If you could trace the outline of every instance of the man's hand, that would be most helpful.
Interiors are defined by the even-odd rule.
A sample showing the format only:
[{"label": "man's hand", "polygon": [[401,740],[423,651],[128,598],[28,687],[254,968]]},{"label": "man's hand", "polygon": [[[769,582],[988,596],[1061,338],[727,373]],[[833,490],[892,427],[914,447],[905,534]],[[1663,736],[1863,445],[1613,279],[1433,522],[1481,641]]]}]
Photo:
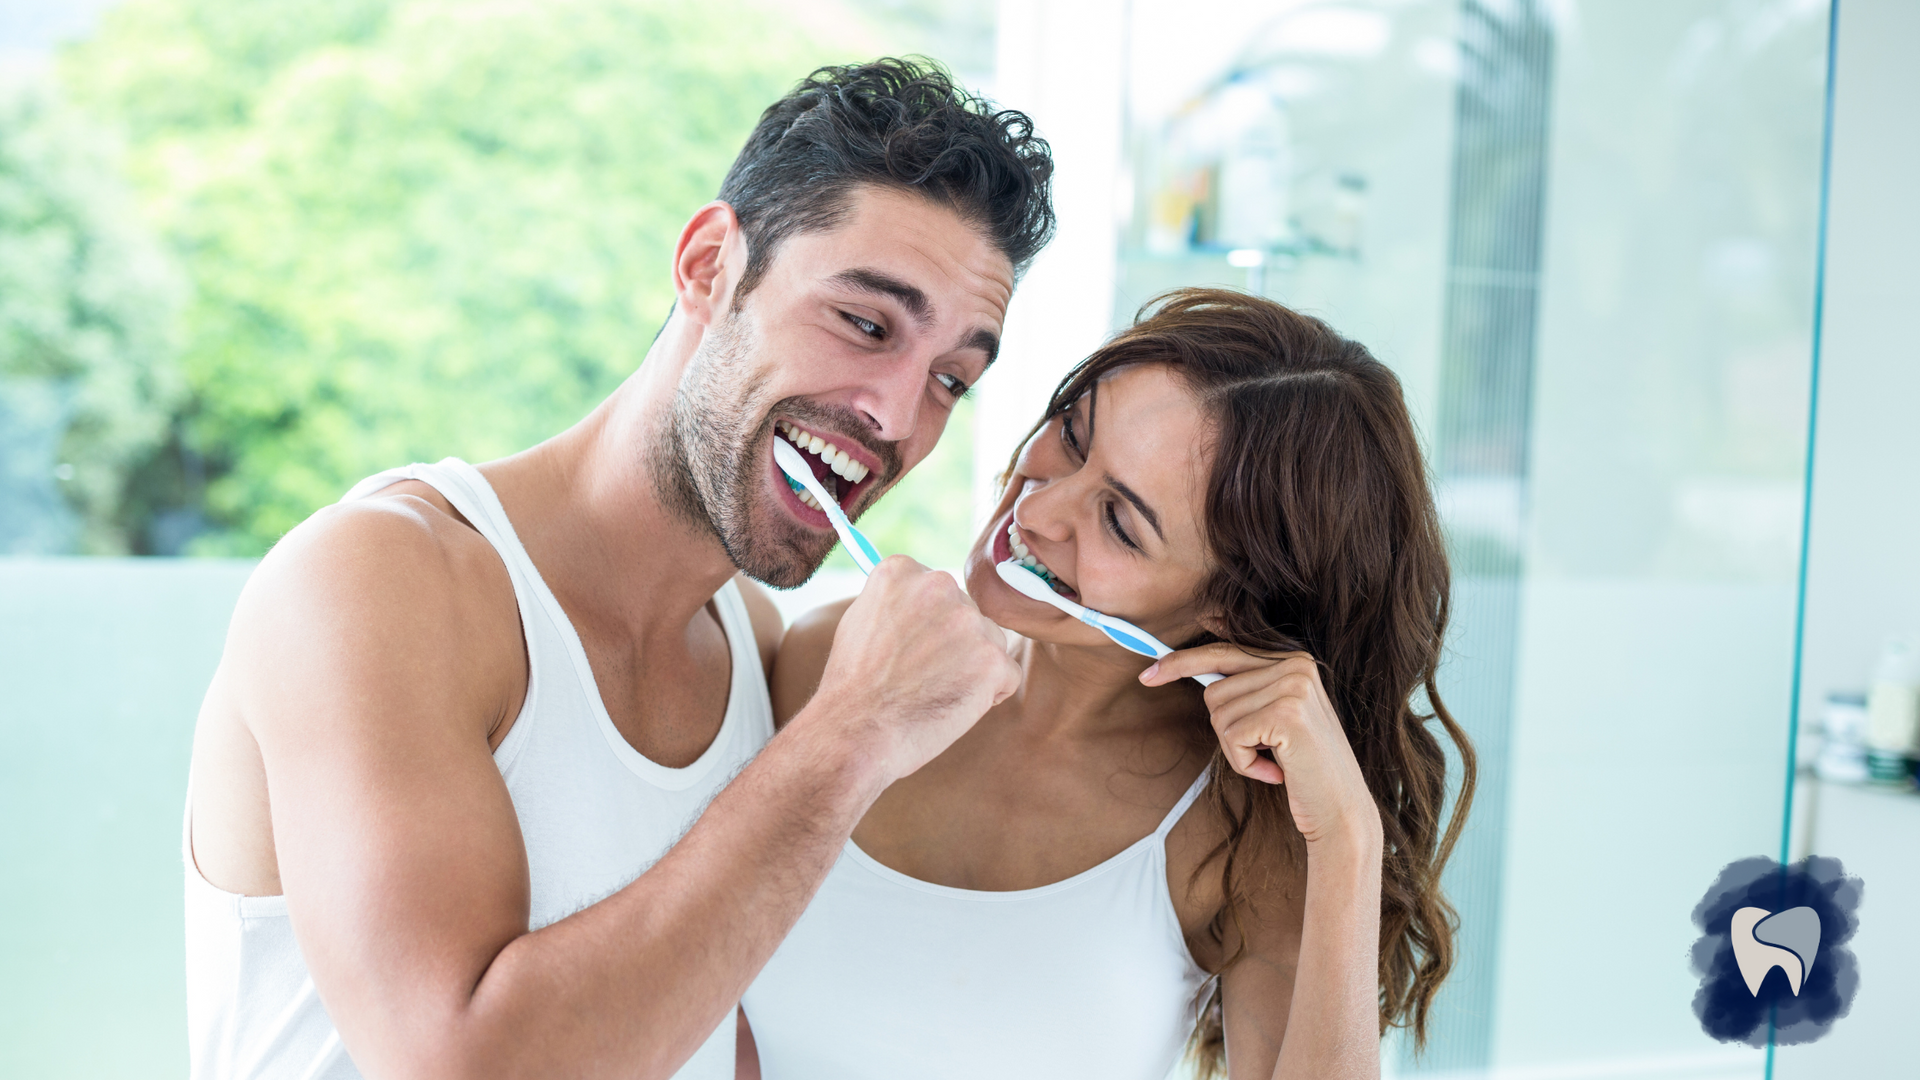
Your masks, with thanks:
[{"label": "man's hand", "polygon": [[946,749],[990,708],[1017,691],[1021,672],[1008,653],[1004,632],[984,616],[949,574],[929,570],[905,556],[892,556],[880,563],[838,626],[818,690],[796,723],[841,727],[849,738],[869,740],[887,783],[911,773]]}]

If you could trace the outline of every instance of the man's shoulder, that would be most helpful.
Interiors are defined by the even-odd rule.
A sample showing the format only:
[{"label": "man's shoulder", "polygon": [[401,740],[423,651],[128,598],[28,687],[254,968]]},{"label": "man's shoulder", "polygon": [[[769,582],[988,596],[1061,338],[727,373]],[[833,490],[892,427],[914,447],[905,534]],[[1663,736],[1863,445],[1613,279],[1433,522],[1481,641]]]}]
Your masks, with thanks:
[{"label": "man's shoulder", "polygon": [[364,667],[394,663],[466,677],[489,670],[511,670],[523,652],[517,603],[506,567],[491,545],[443,502],[410,491],[389,489],[379,495],[323,508],[291,531],[267,554],[243,590],[229,634],[228,659],[243,668],[278,670],[298,657],[298,667],[316,665],[344,679]]},{"label": "man's shoulder", "polygon": [[364,589],[378,595],[369,598],[400,596],[418,602],[442,593],[450,598],[501,590],[511,596],[511,581],[497,552],[436,490],[417,481],[405,481],[366,498],[321,508],[281,539],[263,561],[255,577],[270,586],[288,588],[321,588],[347,599]]}]

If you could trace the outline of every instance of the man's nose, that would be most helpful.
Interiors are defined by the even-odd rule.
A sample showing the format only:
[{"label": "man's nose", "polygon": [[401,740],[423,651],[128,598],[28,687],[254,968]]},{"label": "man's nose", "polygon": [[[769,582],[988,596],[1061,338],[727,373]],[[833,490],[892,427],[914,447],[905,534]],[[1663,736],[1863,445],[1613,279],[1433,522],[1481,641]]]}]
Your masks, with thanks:
[{"label": "man's nose", "polygon": [[872,427],[877,439],[890,442],[902,442],[915,432],[930,376],[926,361],[917,356],[881,366],[855,395],[851,405]]}]

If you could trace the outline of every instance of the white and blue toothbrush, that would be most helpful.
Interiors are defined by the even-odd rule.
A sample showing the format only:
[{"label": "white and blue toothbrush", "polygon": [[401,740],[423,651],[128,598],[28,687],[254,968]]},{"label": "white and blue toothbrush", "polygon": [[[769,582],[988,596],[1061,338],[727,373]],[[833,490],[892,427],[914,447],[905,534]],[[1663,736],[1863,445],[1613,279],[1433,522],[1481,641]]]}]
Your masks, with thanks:
[{"label": "white and blue toothbrush", "polygon": [[[1138,654],[1158,659],[1174,651],[1145,631],[1124,620],[1098,612],[1059,595],[1037,574],[1017,561],[1006,561],[996,565],[997,572],[1006,583],[1026,596],[1049,604],[1079,621],[1101,632],[1118,645]],[[1209,685],[1225,677],[1219,673],[1206,673],[1192,676],[1199,684]]]},{"label": "white and blue toothbrush", "polygon": [[773,439],[774,456],[777,464],[786,475],[793,490],[810,492],[817,501],[850,554],[863,573],[870,575],[881,560],[881,556],[867,538],[850,522],[836,500],[821,485],[797,448],[777,435]]}]

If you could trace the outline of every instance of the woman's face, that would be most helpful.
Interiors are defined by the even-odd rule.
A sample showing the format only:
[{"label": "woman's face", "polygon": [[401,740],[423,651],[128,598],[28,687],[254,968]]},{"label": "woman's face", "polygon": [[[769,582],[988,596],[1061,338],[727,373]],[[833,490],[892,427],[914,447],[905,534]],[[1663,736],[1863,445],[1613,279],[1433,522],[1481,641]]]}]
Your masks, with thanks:
[{"label": "woman's face", "polygon": [[1179,377],[1165,364],[1126,366],[1104,377],[1066,413],[1043,426],[1023,448],[995,516],[969,554],[965,567],[966,587],[983,613],[1002,626],[1031,639],[1068,644],[1111,645],[1103,635],[1042,602],[1022,595],[999,578],[994,565],[1025,552],[1052,575],[1060,593],[1096,610],[1128,620],[1172,645],[1199,631],[1196,595],[1212,569],[1203,541],[1202,514],[1213,445],[1201,409]]}]

